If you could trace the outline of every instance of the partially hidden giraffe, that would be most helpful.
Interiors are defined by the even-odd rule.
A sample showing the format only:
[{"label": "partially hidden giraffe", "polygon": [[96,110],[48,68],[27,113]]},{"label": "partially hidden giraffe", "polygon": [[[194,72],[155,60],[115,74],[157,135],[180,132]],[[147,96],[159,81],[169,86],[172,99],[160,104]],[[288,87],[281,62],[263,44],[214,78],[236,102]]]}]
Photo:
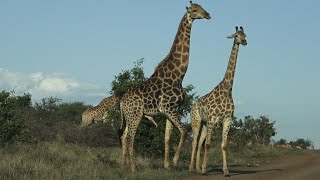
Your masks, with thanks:
[{"label": "partially hidden giraffe", "polygon": [[[211,92],[200,98],[193,106],[191,112],[191,123],[193,134],[192,150],[190,166],[189,167],[189,171],[193,171],[194,165],[194,158],[197,145],[198,147],[196,162],[196,169],[198,173],[205,174],[207,165],[208,152],[211,142],[213,130],[218,123],[222,122],[223,126],[222,139],[221,147],[223,158],[223,170],[225,176],[230,176],[227,166],[227,156],[226,152],[227,144],[228,133],[231,125],[234,111],[234,105],[232,95],[232,90],[236,66],[237,57],[240,43],[243,47],[247,45],[246,36],[242,27],[240,27],[240,31],[236,26],[236,33],[227,37],[234,39],[233,45],[227,69],[224,78]],[[200,165],[200,156],[202,145],[205,139],[205,150],[202,165],[202,171]],[[199,134],[200,135],[199,142],[198,140]]]},{"label": "partially hidden giraffe", "polygon": [[[108,112],[110,112],[116,106],[118,99],[115,95],[104,98],[98,105],[87,109],[83,112],[82,117],[81,127],[85,127],[93,123],[94,122],[105,122],[108,116]],[[157,123],[154,121],[153,117],[149,116],[144,116],[149,120],[157,127]],[[113,123],[115,122],[111,122],[111,125],[114,130],[115,130],[114,124]]]},{"label": "partially hidden giraffe", "polygon": [[210,14],[207,12],[199,5],[190,1],[190,7],[186,7],[187,11],[181,21],[172,46],[170,51],[163,61],[159,63],[154,72],[149,79],[144,82],[137,88],[132,89],[125,93],[120,102],[120,107],[125,127],[122,137],[122,163],[123,167],[127,163],[126,160],[127,149],[129,152],[131,172],[135,172],[136,168],[134,153],[134,142],[137,129],[143,115],[154,116],[161,113],[167,117],[166,123],[165,142],[165,152],[164,167],[168,169],[169,167],[169,143],[173,128],[173,124],[180,130],[180,141],[173,159],[174,166],[176,166],[178,161],[182,145],[184,141],[186,131],[177,112],[180,105],[184,98],[184,94],[182,88],[182,82],[188,67],[189,59],[189,54],[190,36],[192,24],[195,19],[211,19]]}]

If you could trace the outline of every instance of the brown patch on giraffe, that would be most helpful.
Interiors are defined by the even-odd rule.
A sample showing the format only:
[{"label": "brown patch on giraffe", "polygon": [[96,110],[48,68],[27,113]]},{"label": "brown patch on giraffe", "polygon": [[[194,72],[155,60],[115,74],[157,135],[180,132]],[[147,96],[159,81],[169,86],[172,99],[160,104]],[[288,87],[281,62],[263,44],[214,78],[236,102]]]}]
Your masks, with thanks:
[{"label": "brown patch on giraffe", "polygon": [[174,84],[173,83],[173,80],[171,79],[166,79],[165,82],[170,85]]},{"label": "brown patch on giraffe", "polygon": [[180,59],[182,56],[182,54],[177,52],[175,53],[174,53],[173,57],[176,59]]},{"label": "brown patch on giraffe", "polygon": [[189,52],[189,46],[185,45],[183,45],[183,53],[185,53]]},{"label": "brown patch on giraffe", "polygon": [[183,34],[180,34],[178,38],[179,38],[179,40],[183,42],[184,36]]},{"label": "brown patch on giraffe", "polygon": [[179,44],[176,46],[177,51],[180,52],[182,51],[182,46],[183,45]]},{"label": "brown patch on giraffe", "polygon": [[[173,63],[171,61],[168,65],[168,68],[171,72],[174,68],[175,70],[175,67]],[[168,72],[167,71],[167,73],[168,73]]]},{"label": "brown patch on giraffe", "polygon": [[180,74],[180,70],[179,69],[175,69],[174,71],[173,69],[173,73],[176,75]]}]

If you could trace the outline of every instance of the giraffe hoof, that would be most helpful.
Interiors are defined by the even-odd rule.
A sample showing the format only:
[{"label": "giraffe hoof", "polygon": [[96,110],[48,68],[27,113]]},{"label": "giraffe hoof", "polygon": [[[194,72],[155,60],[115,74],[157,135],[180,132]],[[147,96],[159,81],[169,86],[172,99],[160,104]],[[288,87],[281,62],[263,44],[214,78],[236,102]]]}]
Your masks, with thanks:
[{"label": "giraffe hoof", "polygon": [[206,172],[201,172],[201,175],[204,176],[208,176],[208,173]]},{"label": "giraffe hoof", "polygon": [[164,165],[164,169],[169,170],[170,170],[172,169],[168,166],[170,165]]},{"label": "giraffe hoof", "polygon": [[224,174],[224,177],[231,177],[230,173],[226,173],[228,174]]}]

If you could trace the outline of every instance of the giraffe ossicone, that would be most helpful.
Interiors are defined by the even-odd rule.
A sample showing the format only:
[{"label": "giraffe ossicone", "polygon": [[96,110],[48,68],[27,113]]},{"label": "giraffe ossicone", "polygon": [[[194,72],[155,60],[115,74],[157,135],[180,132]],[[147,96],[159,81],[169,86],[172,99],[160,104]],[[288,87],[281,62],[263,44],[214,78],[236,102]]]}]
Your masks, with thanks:
[{"label": "giraffe ossicone", "polygon": [[[236,66],[237,57],[240,44],[245,46],[247,45],[246,36],[242,27],[240,27],[240,31],[236,26],[236,33],[227,37],[234,39],[233,45],[227,69],[223,80],[209,93],[200,98],[193,106],[191,112],[191,123],[193,134],[191,161],[189,167],[189,171],[193,171],[194,165],[194,160],[197,147],[198,148],[197,152],[196,165],[196,171],[199,173],[205,174],[207,170],[208,151],[210,147],[212,136],[213,130],[217,124],[221,122],[223,126],[222,139],[221,147],[223,160],[223,170],[225,176],[230,176],[227,166],[227,156],[226,152],[227,144],[228,133],[232,122],[234,110],[234,105],[232,95],[232,89]],[[202,167],[200,167],[200,157],[202,145],[204,142],[205,139],[205,151],[203,157]]]},{"label": "giraffe ossicone", "polygon": [[207,12],[199,5],[190,1],[190,5],[187,10],[180,23],[172,46],[168,54],[163,61],[161,61],[149,79],[141,84],[138,88],[131,89],[122,96],[120,103],[120,108],[123,119],[125,125],[122,137],[122,161],[123,167],[126,163],[127,149],[129,152],[131,172],[135,172],[136,168],[133,145],[134,145],[135,135],[140,122],[143,116],[154,116],[161,113],[167,117],[165,139],[165,152],[164,167],[169,169],[169,143],[173,128],[173,125],[179,129],[180,133],[180,140],[173,161],[175,167],[177,165],[182,145],[184,141],[186,131],[181,121],[177,111],[184,98],[184,94],[182,88],[182,82],[188,67],[189,61],[189,53],[190,37],[192,22],[196,19],[211,19],[211,15]]}]

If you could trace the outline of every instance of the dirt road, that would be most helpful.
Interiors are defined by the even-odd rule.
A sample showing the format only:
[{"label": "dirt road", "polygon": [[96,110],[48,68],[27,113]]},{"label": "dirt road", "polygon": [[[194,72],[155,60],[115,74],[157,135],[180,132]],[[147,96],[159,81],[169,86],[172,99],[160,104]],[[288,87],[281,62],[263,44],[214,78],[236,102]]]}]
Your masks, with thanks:
[{"label": "dirt road", "polygon": [[274,160],[268,163],[262,164],[256,167],[238,166],[228,167],[232,177],[224,177],[221,169],[208,169],[209,171],[208,175],[204,176],[198,175],[188,178],[189,179],[196,179],[207,180],[211,179],[218,180],[225,180],[232,179],[241,180],[273,180],[320,180],[320,152],[319,151],[315,152],[304,152],[298,155],[291,155],[286,157],[282,157]]}]

